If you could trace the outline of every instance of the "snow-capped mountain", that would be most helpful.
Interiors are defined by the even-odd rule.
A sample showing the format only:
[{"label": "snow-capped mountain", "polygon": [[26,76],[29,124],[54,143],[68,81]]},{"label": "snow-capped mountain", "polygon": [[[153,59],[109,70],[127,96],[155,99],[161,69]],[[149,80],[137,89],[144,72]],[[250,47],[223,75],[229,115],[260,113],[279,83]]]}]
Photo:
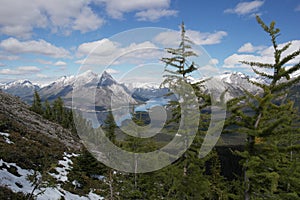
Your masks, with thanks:
[{"label": "snow-capped mountain", "polygon": [[[159,85],[155,83],[125,83],[123,84],[116,81],[109,73],[105,72],[101,75],[96,74],[91,71],[87,71],[76,76],[63,76],[52,83],[41,88],[38,85],[34,84],[27,80],[11,82],[4,84],[0,84],[0,87],[3,91],[20,97],[24,100],[28,102],[32,101],[32,97],[34,90],[38,90],[39,93],[42,99],[51,101],[59,97],[63,98],[67,106],[71,106],[72,102],[72,93],[75,86],[84,97],[91,97],[96,93],[96,106],[102,109],[110,105],[112,96],[118,101],[122,102],[126,101],[135,104],[136,100],[141,101],[146,101],[153,98],[162,97],[170,91],[166,88],[159,88]],[[258,93],[261,89],[252,84],[248,80],[254,81],[262,83],[267,83],[268,80],[254,77],[250,77],[240,72],[226,72],[207,81],[210,86],[210,92],[217,98],[226,90],[225,98],[228,100],[243,94],[243,90],[245,89],[253,93]]]},{"label": "snow-capped mountain", "polygon": [[105,71],[104,71],[100,78],[98,85],[99,86],[110,86],[116,84],[118,85],[117,81],[113,79],[111,75]]},{"label": "snow-capped mountain", "polygon": [[81,94],[77,94],[88,99],[93,99],[93,96],[95,96],[95,100],[96,106],[103,108],[107,108],[110,104],[112,95],[122,101],[126,100],[134,105],[136,102],[131,96],[130,92],[124,85],[119,83],[109,74],[105,72],[101,75],[96,74],[90,70],[76,76],[66,76],[62,77],[49,85],[40,89],[39,92],[40,96],[45,100],[47,99],[50,101],[55,99],[59,97],[63,98],[67,106],[71,106],[72,102],[72,96],[74,88]]},{"label": "snow-capped mountain", "polygon": [[34,84],[28,80],[18,80],[16,81],[10,82],[8,83],[4,83],[0,84],[0,89],[5,92],[19,97],[24,98],[27,96],[31,96],[33,95],[35,90],[39,90],[40,88],[40,86],[36,84]]},{"label": "snow-capped mountain", "polygon": [[144,83],[136,82],[132,82],[130,83],[124,83],[125,86],[131,91],[133,91],[138,88],[141,89],[158,89],[160,88],[160,84],[158,83],[146,83],[148,82]]},{"label": "snow-capped mountain", "polygon": [[253,78],[251,78],[244,74],[240,72],[225,72],[224,74],[218,75],[214,77],[208,81],[207,85],[209,85],[210,91],[209,91],[217,100],[226,90],[225,96],[225,100],[229,100],[236,97],[240,96],[244,94],[244,90],[250,91],[252,93],[256,93],[260,91],[260,88],[259,88],[251,83],[250,83],[248,79],[250,79],[253,81],[260,82],[260,83],[264,80],[260,80]]},{"label": "snow-capped mountain", "polygon": [[[240,72],[226,72],[211,78],[207,83],[207,87],[211,88],[207,91],[217,98],[226,90],[228,91],[225,94],[225,99],[228,100],[241,95],[244,94],[243,90],[245,89],[249,91],[255,93],[261,89],[259,88],[248,81],[248,79],[258,82],[262,83],[266,83],[266,80],[260,79],[253,77],[252,78]],[[131,84],[126,84],[130,89],[133,93],[133,98],[140,100],[148,100],[152,98],[161,97],[170,92],[168,88],[159,88],[159,86],[153,86],[150,84],[145,83],[143,84],[129,83]],[[198,82],[198,80],[191,78],[190,79],[191,82]]]}]

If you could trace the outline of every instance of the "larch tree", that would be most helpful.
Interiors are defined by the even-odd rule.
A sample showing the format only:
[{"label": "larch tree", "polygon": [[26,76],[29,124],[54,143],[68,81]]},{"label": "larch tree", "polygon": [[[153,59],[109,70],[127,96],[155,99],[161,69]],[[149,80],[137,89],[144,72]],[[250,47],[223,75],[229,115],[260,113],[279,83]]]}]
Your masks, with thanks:
[{"label": "larch tree", "polygon": [[300,49],[288,54],[287,50],[292,46],[290,42],[283,45],[278,45],[277,40],[280,33],[279,29],[275,27],[275,21],[271,22],[268,27],[259,16],[256,16],[257,21],[266,33],[270,36],[274,53],[274,58],[273,62],[267,63],[243,61],[241,63],[246,64],[252,67],[254,73],[268,81],[264,83],[248,80],[253,84],[260,88],[260,93],[254,94],[244,90],[246,96],[232,100],[229,104],[230,110],[232,114],[232,124],[239,126],[235,131],[246,134],[247,138],[245,150],[237,153],[242,157],[242,163],[244,170],[244,199],[298,199],[300,194],[300,181],[299,153],[300,147],[299,143],[300,139],[299,128],[295,127],[296,112],[293,101],[287,99],[287,91],[294,85],[300,81],[300,76],[292,77],[292,74],[300,69],[300,62],[295,62],[295,58],[300,55]]}]

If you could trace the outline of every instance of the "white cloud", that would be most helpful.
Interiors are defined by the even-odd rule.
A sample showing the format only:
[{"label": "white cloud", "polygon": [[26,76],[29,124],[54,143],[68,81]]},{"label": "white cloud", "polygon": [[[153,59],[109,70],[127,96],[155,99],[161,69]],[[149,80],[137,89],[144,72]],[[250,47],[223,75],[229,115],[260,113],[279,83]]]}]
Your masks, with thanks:
[{"label": "white cloud", "polygon": [[39,70],[41,69],[35,66],[21,66],[17,68],[18,71],[25,72],[26,73],[37,72],[41,71]]},{"label": "white cloud", "polygon": [[48,60],[38,59],[35,60],[35,61],[41,64],[48,65],[53,65],[53,62]]},{"label": "white cloud", "polygon": [[263,62],[263,63],[271,61],[266,57],[257,56],[249,54],[234,54],[228,57],[224,60],[224,68],[233,68],[231,69],[238,68],[250,68],[250,66],[239,63],[242,61],[248,61]]},{"label": "white cloud", "polygon": [[[169,0],[137,0],[139,1],[133,0],[125,0],[127,1],[121,0],[96,0],[94,1],[100,4],[105,4],[106,8],[106,11],[109,16],[116,19],[122,19],[125,12],[126,13],[133,12],[137,12],[136,17],[140,20],[146,21],[147,20],[153,21],[157,20],[161,17],[169,16],[173,16],[178,12],[176,11],[167,9],[170,7],[171,1]],[[158,13],[158,12],[162,12],[163,13]]]},{"label": "white cloud", "polygon": [[178,12],[179,11],[174,10],[160,9],[149,9],[149,10],[137,12],[135,16],[138,18],[138,21],[156,21],[161,18],[163,17],[176,16]]},{"label": "white cloud", "polygon": [[295,11],[300,11],[300,3],[295,9]]},{"label": "white cloud", "polygon": [[29,53],[40,54],[57,58],[69,57],[69,52],[63,48],[61,47],[57,47],[49,43],[44,40],[40,40],[36,41],[36,40],[25,41],[23,42],[18,40],[14,38],[9,38],[0,42],[0,48],[1,48],[5,51],[15,54]]},{"label": "white cloud", "polygon": [[84,43],[79,46],[77,50],[77,55],[80,56],[85,56],[91,53],[94,55],[108,56],[114,53],[118,48],[119,44],[115,42],[113,42],[108,39],[104,38],[104,39],[96,41]]},{"label": "white cloud", "polygon": [[229,9],[227,9],[223,12],[227,13],[231,13],[235,14],[242,15],[252,14],[258,11],[258,10],[264,3],[264,1],[254,0],[256,1],[244,2],[238,3],[235,8]]},{"label": "white cloud", "polygon": [[0,60],[10,60],[8,61],[17,60],[19,59],[19,56],[13,55],[8,55],[4,52],[1,52],[0,50]]},{"label": "white cloud", "polygon": [[77,60],[76,63],[78,64],[91,65],[95,65],[95,64],[103,66],[107,66],[111,64],[129,63],[135,63],[141,60],[145,60],[153,58],[159,58],[157,54],[158,54],[158,48],[151,42],[147,41],[140,43],[132,43],[126,46],[121,46],[121,44],[117,43],[105,38],[101,40],[81,44],[77,50],[77,56],[83,58],[81,57],[87,56],[86,59]]},{"label": "white cloud", "polygon": [[67,63],[62,61],[58,61],[53,64],[56,66],[66,66],[67,64]]},{"label": "white cloud", "polygon": [[198,70],[202,77],[210,77],[214,76],[218,74],[220,74],[224,71],[222,71],[218,68],[209,64],[210,65],[200,66],[198,69]]},{"label": "white cloud", "polygon": [[0,75],[22,75],[26,74],[35,73],[41,71],[41,69],[35,66],[20,66],[15,69],[11,69],[7,68],[3,69],[0,70]]},{"label": "white cloud", "polygon": [[263,46],[254,46],[250,43],[245,43],[243,46],[238,49],[238,52],[241,53],[253,53],[264,49],[265,48],[267,47]]},{"label": "white cloud", "polygon": [[104,24],[104,20],[98,17],[93,12],[89,7],[84,7],[86,8],[83,8],[81,13],[79,14],[77,19],[74,22],[73,29],[81,31],[83,33],[94,30],[96,30]]},{"label": "white cloud", "polygon": [[6,68],[4,69],[0,69],[0,75],[20,75],[20,72],[18,71]]},{"label": "white cloud", "polygon": [[35,1],[30,2],[26,1],[18,0],[14,1],[6,0],[2,0],[0,8],[0,32],[7,35],[11,35],[19,37],[30,37],[33,27],[45,28],[47,24],[47,18],[43,15],[41,10]]},{"label": "white cloud", "polygon": [[[223,38],[224,37],[228,34],[224,31],[220,31],[212,33],[206,33],[208,32],[203,33],[198,31],[190,30],[186,30],[186,34],[190,39],[192,41],[197,45],[209,45],[216,44],[220,43]],[[164,45],[165,46],[169,47],[170,46],[177,46],[179,45],[180,37],[180,32],[178,31],[166,31],[168,32],[163,32],[157,35],[154,39],[154,41]]]},{"label": "white cloud", "polygon": [[59,31],[67,34],[74,30],[78,30],[82,32],[92,31],[101,27],[104,20],[92,11],[89,4],[91,0],[63,0],[65,1],[57,0],[46,1],[36,0],[29,1],[17,0],[13,1],[7,0],[2,0],[0,10],[0,33],[12,36],[25,38],[29,38],[32,34],[33,29],[36,28],[50,29],[55,32]]},{"label": "white cloud", "polygon": [[[257,55],[250,54],[253,52],[249,52],[249,54],[234,54],[228,57],[224,60],[224,68],[250,68],[250,66],[246,65],[240,63],[240,61],[259,62],[264,63],[268,63],[273,64],[274,62],[274,51],[272,46],[271,46],[260,49],[260,51],[256,52]],[[286,56],[299,49],[300,44],[300,40],[293,40],[291,45],[290,48],[283,53],[282,58]],[[300,62],[300,56],[299,56],[294,59],[286,64],[287,65],[293,65],[299,62]],[[283,43],[278,45],[279,49],[288,43]]]},{"label": "white cloud", "polygon": [[105,71],[110,74],[116,74],[120,73],[120,71],[110,68],[108,69],[105,70]]},{"label": "white cloud", "polygon": [[219,60],[215,58],[212,58],[209,62],[210,65],[215,65],[219,64]]},{"label": "white cloud", "polygon": [[39,78],[45,78],[43,79],[48,78],[49,78],[47,75],[43,74],[37,74],[36,76]]}]

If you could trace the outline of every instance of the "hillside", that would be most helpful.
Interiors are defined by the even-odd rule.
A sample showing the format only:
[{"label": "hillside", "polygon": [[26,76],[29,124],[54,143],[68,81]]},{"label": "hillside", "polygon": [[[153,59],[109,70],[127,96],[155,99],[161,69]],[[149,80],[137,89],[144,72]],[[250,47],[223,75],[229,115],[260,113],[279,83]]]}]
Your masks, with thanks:
[{"label": "hillside", "polygon": [[[45,119],[41,116],[29,110],[29,106],[19,100],[20,99],[0,91],[0,171],[0,199],[51,199],[59,199],[64,196],[70,199],[100,199],[100,196],[90,191],[90,185],[85,193],[81,191],[82,197],[75,193],[67,190],[74,187],[68,180],[68,175],[72,170],[73,167],[79,167],[75,164],[82,156],[83,150],[83,146],[80,142],[79,138],[69,130],[65,129],[61,126]],[[71,187],[67,187],[68,183]]]}]

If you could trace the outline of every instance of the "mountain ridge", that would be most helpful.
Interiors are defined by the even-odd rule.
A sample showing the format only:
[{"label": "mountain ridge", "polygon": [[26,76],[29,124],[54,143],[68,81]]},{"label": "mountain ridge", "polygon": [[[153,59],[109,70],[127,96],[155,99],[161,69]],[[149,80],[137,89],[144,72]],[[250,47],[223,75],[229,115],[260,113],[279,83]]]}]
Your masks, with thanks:
[{"label": "mountain ridge", "polygon": [[[19,96],[23,100],[28,103],[32,102],[34,90],[37,90],[43,100],[52,101],[59,97],[63,98],[67,106],[71,107],[72,96],[72,92],[75,87],[79,88],[86,92],[86,95],[92,95],[95,89],[97,98],[96,103],[98,106],[106,108],[110,101],[111,96],[119,97],[119,99],[125,98],[129,102],[133,104],[138,103],[135,101],[145,101],[151,98],[160,97],[169,92],[164,88],[160,88],[157,84],[151,83],[120,83],[117,81],[106,71],[100,75],[89,70],[76,76],[63,76],[51,83],[43,87],[37,85],[32,83],[28,80],[21,81],[19,80],[5,84],[1,84],[0,87],[3,91],[13,95]],[[226,90],[227,90],[226,96],[226,100],[228,100],[243,94],[243,90],[246,89],[255,93],[261,89],[250,83],[247,79],[261,83],[267,83],[268,80],[260,79],[255,77],[251,77],[241,72],[224,72],[224,73],[216,76],[213,78],[215,86],[211,92],[216,93],[217,96]],[[197,81],[196,79],[191,81]]]}]

